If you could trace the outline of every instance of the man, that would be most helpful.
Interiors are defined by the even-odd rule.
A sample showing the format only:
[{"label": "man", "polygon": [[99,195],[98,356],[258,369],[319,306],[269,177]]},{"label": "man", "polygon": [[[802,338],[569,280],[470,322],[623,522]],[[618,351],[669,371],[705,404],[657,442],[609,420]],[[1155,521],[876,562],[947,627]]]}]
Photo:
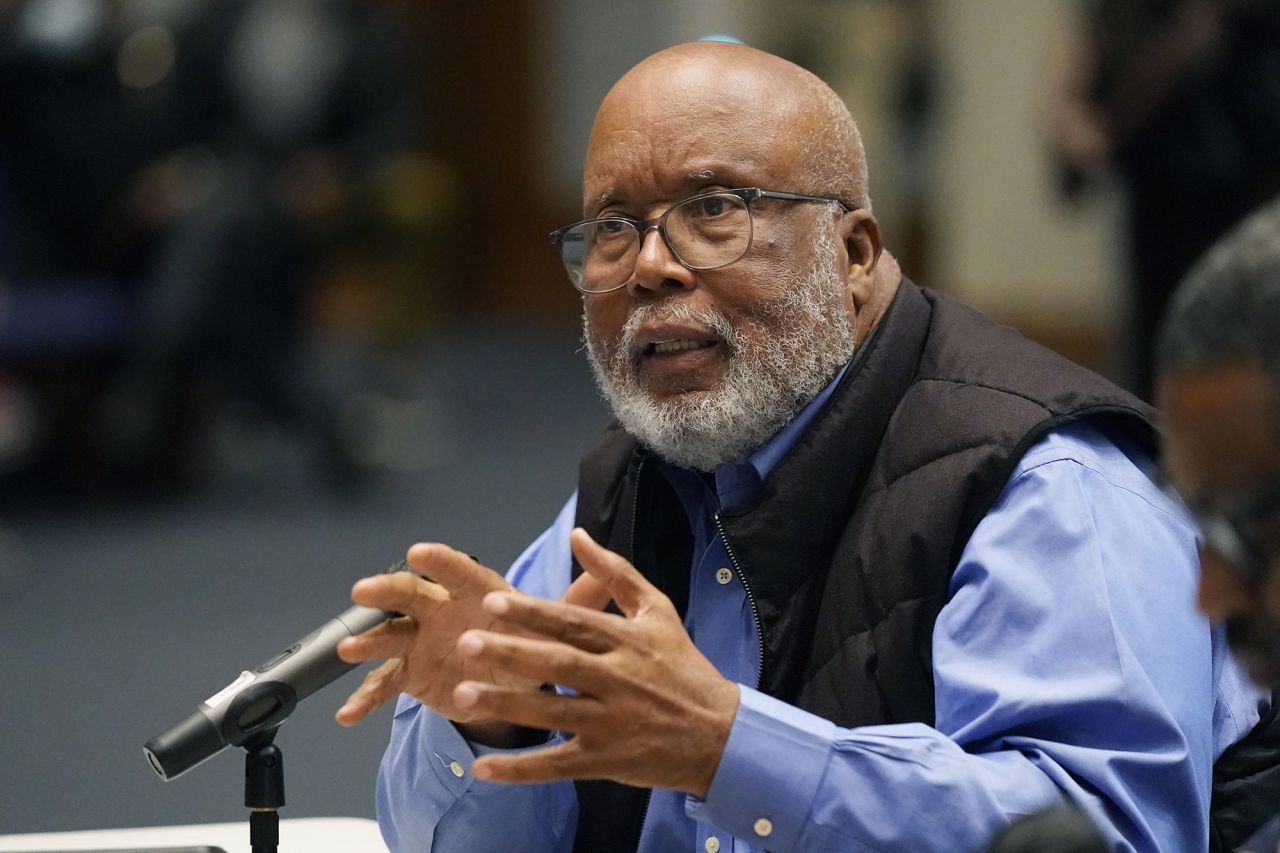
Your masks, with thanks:
[{"label": "man", "polygon": [[849,112],[827,86],[795,65],[741,45],[700,43],[665,50],[637,65],[605,97],[591,134],[584,172],[584,219],[552,235],[583,302],[588,358],[618,420],[583,461],[577,493],[504,579],[442,544],[414,545],[407,560],[429,582],[404,573],[360,580],[352,599],[406,615],[341,645],[346,661],[385,658],[337,714],[348,725],[402,693],[377,789],[381,826],[392,850],[974,850],[1011,818],[1069,798],[1105,826],[1116,849],[1204,849],[1213,759],[1257,721],[1256,697],[1193,608],[1194,534],[1188,519],[1146,477],[1150,411],[1132,397],[963,307],[904,280],[869,208],[864,152]]},{"label": "man", "polygon": [[1166,464],[1171,478],[1200,520],[1205,537],[1199,603],[1206,616],[1227,622],[1229,643],[1259,684],[1280,684],[1280,573],[1273,571],[1280,563],[1280,203],[1273,203],[1252,216],[1213,248],[1190,274],[1178,292],[1162,334],[1158,356],[1160,370],[1159,399],[1167,417]]},{"label": "man", "polygon": [[[1280,202],[1271,202],[1218,242],[1190,273],[1174,297],[1157,350],[1158,398],[1166,414],[1165,462],[1170,476],[1196,515],[1203,534],[1199,606],[1208,617],[1225,622],[1229,644],[1256,682],[1275,688],[1280,682],[1280,495]],[[1249,850],[1280,850],[1280,824],[1277,820],[1247,846]],[[1280,779],[1271,778],[1268,787],[1272,811],[1280,810]]]}]

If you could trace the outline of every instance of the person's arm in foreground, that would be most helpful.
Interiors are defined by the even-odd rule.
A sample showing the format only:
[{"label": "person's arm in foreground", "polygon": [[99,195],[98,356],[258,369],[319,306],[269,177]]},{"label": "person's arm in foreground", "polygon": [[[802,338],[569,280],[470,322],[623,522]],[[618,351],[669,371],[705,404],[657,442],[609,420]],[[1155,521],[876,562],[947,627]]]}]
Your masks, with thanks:
[{"label": "person's arm in foreground", "polygon": [[[453,699],[469,711],[578,735],[570,742],[522,754],[490,754],[475,760],[474,776],[494,782],[532,782],[602,776],[634,785],[670,787],[692,793],[688,813],[769,850],[975,849],[1008,820],[1068,796],[1101,820],[1117,849],[1199,849],[1205,845],[1209,779],[1214,756],[1252,724],[1243,691],[1233,690],[1240,716],[1215,744],[1215,698],[1232,677],[1213,653],[1209,627],[1194,610],[1195,563],[1191,529],[1134,467],[1116,469],[1117,450],[1104,467],[1090,446],[1079,441],[1033,449],[971,540],[953,579],[952,595],[935,628],[936,727],[914,724],[845,729],[742,686],[727,742],[719,741],[725,705],[705,701],[723,695],[678,638],[685,634],[668,601],[622,559],[574,532],[574,553],[620,604],[622,617],[501,592],[485,597],[484,607],[508,633],[470,631],[458,642],[461,653],[496,670],[573,687],[578,696],[535,694],[471,680],[459,684]],[[709,757],[705,746],[721,742],[725,748]]]}]

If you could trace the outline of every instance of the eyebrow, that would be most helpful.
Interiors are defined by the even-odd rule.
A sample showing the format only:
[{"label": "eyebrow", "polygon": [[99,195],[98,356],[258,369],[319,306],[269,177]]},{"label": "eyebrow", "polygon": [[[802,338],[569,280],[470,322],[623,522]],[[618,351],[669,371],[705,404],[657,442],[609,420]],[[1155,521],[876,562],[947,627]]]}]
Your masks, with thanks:
[{"label": "eyebrow", "polygon": [[[713,169],[704,168],[689,172],[686,177],[692,182],[709,183],[719,182],[720,173]],[[598,210],[614,202],[621,194],[616,186],[609,186],[595,197],[595,209]]]}]

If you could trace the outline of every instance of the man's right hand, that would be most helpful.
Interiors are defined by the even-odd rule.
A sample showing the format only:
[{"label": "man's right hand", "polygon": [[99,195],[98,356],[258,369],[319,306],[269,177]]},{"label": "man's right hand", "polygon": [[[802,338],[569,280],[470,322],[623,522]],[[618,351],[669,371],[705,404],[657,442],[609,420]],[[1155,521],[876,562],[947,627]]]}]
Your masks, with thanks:
[{"label": "man's right hand", "polygon": [[[335,715],[339,723],[350,727],[402,693],[407,693],[446,718],[458,723],[465,737],[497,746],[516,736],[519,727],[456,707],[452,699],[454,687],[461,681],[480,681],[509,688],[538,690],[539,684],[483,668],[455,651],[459,636],[470,629],[501,630],[480,605],[485,595],[493,591],[514,591],[503,576],[444,544],[414,544],[405,558],[413,572],[385,573],[362,579],[353,586],[353,603],[403,614],[355,637],[344,639],[337,648],[342,660],[355,663],[384,658],[388,660],[370,672]],[[609,594],[586,574],[568,590],[564,600],[599,610],[609,601]]]},{"label": "man's right hand", "polygon": [[[441,544],[418,544],[409,549],[406,560],[413,572],[386,573],[359,580],[352,589],[353,603],[403,614],[359,635],[340,642],[337,653],[345,661],[355,663],[384,658],[388,659],[368,674],[335,716],[342,725],[353,725],[401,693],[409,693],[445,717],[460,723],[488,722],[474,719],[474,715],[455,706],[451,699],[454,686],[463,679],[495,680],[490,670],[475,671],[475,666],[454,652],[458,636],[469,629],[492,626],[492,620],[480,606],[487,592],[513,589],[500,574],[485,567],[467,555]],[[508,677],[500,676],[509,687],[514,686]]]}]

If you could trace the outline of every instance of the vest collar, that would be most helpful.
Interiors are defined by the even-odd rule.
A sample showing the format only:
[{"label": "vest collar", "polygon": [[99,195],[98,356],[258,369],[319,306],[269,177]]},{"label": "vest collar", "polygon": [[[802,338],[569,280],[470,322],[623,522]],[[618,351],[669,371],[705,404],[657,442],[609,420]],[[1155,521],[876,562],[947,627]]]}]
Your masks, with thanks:
[{"label": "vest collar", "polygon": [[[720,517],[735,553],[776,556],[740,566],[759,598],[766,602],[783,601],[813,572],[824,571],[836,542],[851,516],[889,420],[913,378],[927,335],[932,309],[919,288],[904,277],[879,326],[863,345],[821,413],[767,477],[753,502],[721,512]],[[811,506],[824,508],[821,515],[800,520],[775,518],[771,507]]]}]

